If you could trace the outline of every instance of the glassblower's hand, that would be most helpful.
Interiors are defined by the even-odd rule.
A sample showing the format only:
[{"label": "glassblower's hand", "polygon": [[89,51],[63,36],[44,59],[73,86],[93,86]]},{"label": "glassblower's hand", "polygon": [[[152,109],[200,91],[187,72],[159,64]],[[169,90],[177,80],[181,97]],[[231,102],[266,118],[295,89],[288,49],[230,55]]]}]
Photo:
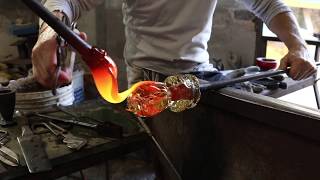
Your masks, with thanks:
[{"label": "glassblower's hand", "polygon": [[289,68],[290,66],[289,74],[288,72],[289,77],[290,77],[295,80],[301,80],[309,77],[315,74],[317,71],[314,60],[311,60],[309,56],[308,51],[306,48],[300,48],[298,49],[290,50],[286,56],[281,60],[280,64],[279,69],[286,70],[288,66]]},{"label": "glassblower's hand", "polygon": [[[57,43],[56,39],[57,35],[55,31],[50,27],[46,24],[44,24],[41,29],[39,35],[37,42],[33,48],[32,53],[33,75],[38,82],[45,87],[50,88],[54,87],[56,77],[57,59],[56,51],[57,49]],[[62,85],[67,84],[71,82],[72,74],[71,70],[66,67],[62,68],[58,76],[58,84]],[[86,40],[88,38],[84,32],[80,32],[79,35],[82,39]]]}]

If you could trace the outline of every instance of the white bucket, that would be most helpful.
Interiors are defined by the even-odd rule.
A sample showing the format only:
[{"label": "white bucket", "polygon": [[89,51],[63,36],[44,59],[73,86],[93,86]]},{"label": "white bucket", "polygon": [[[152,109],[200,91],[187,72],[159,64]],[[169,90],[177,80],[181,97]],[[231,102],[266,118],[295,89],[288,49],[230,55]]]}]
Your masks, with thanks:
[{"label": "white bucket", "polygon": [[84,101],[85,97],[84,90],[84,80],[83,75],[84,77],[84,71],[82,70],[77,70],[79,71],[74,71],[72,79],[73,88],[74,98],[74,103],[76,104],[81,102]]},{"label": "white bucket", "polygon": [[16,94],[16,110],[17,110],[23,113],[40,112],[50,111],[51,109],[57,105],[66,106],[72,105],[74,101],[73,89],[72,84],[56,89],[56,95],[53,95],[51,90],[42,91],[38,92],[22,92],[24,93],[18,92]]}]

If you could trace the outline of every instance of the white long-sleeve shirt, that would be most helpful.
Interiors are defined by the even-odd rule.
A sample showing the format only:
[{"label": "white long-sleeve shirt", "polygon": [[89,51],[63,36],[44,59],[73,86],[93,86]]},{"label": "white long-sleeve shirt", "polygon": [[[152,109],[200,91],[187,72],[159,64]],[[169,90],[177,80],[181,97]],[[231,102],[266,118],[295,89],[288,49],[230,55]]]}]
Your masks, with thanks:
[{"label": "white long-sleeve shirt", "polygon": [[[124,53],[125,59],[129,65],[137,67],[144,68],[168,75],[204,70],[209,71],[215,71],[209,61],[209,55],[207,51],[207,43],[210,38],[212,27],[212,22],[213,16],[217,2],[217,0],[123,0],[123,21],[125,25],[126,37],[126,43]],[[279,0],[241,0],[254,14],[260,18],[268,25],[273,17],[280,13],[287,12],[291,10]],[[47,8],[52,11],[57,10],[63,11],[67,15],[72,22],[78,19],[82,10],[87,10],[104,0],[45,0],[44,3]]]}]

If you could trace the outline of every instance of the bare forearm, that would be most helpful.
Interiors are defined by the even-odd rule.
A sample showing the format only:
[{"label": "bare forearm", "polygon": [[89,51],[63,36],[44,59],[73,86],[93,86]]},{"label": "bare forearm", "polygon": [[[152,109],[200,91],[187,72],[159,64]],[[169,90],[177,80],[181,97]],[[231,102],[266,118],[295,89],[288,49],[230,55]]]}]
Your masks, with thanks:
[{"label": "bare forearm", "polygon": [[306,43],[300,34],[298,24],[294,16],[290,11],[285,13],[281,13],[277,15],[273,18],[269,24],[269,28],[283,41],[289,50],[288,54],[283,57],[280,64],[280,69],[286,69],[290,66],[289,76],[295,80],[299,80],[307,78],[315,74],[316,70],[314,62],[310,57],[306,45]]},{"label": "bare forearm", "polygon": [[287,12],[285,13],[281,13],[275,16],[271,21],[269,25],[269,27],[278,37],[281,41],[283,41],[289,50],[294,50],[304,48],[306,49],[306,44],[299,31],[298,24],[295,17],[294,16],[291,12]]}]

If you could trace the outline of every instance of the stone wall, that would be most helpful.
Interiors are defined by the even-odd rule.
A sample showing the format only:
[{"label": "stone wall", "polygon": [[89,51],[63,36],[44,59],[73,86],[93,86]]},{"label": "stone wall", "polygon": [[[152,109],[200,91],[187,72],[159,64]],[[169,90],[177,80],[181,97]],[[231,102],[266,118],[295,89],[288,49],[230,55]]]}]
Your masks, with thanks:
[{"label": "stone wall", "polygon": [[248,11],[245,8],[238,0],[219,0],[216,11],[214,15],[212,36],[210,42],[209,40],[208,49],[211,57],[221,59],[226,69],[232,69],[251,65],[254,63],[255,45],[255,41],[256,35],[255,30],[255,26],[253,22],[254,16]]},{"label": "stone wall", "polygon": [[36,19],[36,18],[31,11],[30,11],[22,4],[20,0],[16,0],[6,1],[2,0],[4,1],[0,1],[0,41],[1,39],[0,48],[0,61],[7,60],[5,59],[11,58],[18,57],[18,52],[16,47],[14,46],[9,46],[13,43],[19,39],[10,32],[11,25],[14,24],[24,24],[31,23],[37,20]]},{"label": "stone wall", "polygon": [[97,25],[97,42],[98,46],[102,48],[107,50],[108,54],[110,55],[117,65],[118,69],[118,76],[119,86],[121,90],[125,89],[127,88],[126,67],[123,57],[123,50],[125,42],[124,27],[122,19],[122,1],[116,0],[107,0],[104,4],[100,6],[96,9],[97,13],[96,14],[100,17],[105,17],[96,19]]}]

